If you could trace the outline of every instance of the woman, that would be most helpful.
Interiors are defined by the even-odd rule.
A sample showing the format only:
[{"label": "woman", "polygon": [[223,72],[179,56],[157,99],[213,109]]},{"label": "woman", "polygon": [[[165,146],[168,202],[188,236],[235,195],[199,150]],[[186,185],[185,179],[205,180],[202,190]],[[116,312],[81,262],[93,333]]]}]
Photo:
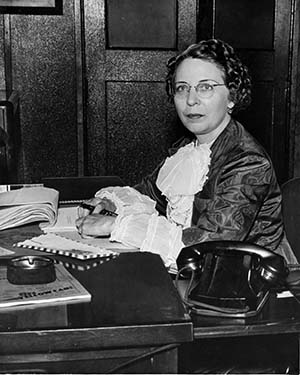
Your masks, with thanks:
[{"label": "woman", "polygon": [[[213,39],[192,45],[179,55],[168,61],[167,93],[173,100],[179,117],[182,123],[189,131],[191,136],[180,140],[170,151],[170,155],[148,176],[135,188],[125,187],[101,189],[89,203],[97,207],[90,216],[87,210],[82,209],[77,224],[78,231],[84,236],[110,235],[112,241],[118,241],[148,251],[159,253],[167,266],[173,266],[182,247],[198,242],[217,240],[235,240],[251,242],[283,255],[290,264],[296,260],[285,238],[281,210],[281,193],[270,158],[262,146],[231,116],[249,105],[251,93],[251,83],[247,68],[241,63],[231,46],[219,40]],[[116,212],[118,217],[97,214],[104,208]]]}]

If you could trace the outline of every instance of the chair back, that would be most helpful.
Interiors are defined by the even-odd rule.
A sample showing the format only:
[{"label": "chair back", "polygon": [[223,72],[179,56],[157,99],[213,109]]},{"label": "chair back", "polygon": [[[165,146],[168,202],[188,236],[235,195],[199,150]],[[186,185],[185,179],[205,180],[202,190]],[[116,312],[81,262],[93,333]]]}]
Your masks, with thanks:
[{"label": "chair back", "polygon": [[281,186],[282,194],[282,203],[283,217],[286,234],[287,238],[298,261],[300,264],[300,176],[289,180]]},{"label": "chair back", "polygon": [[102,188],[110,186],[124,186],[124,183],[119,176],[83,176],[79,177],[44,177],[41,182],[43,183],[45,187],[53,188],[59,191],[59,200],[62,201],[78,201],[86,199],[92,198],[97,191]]}]

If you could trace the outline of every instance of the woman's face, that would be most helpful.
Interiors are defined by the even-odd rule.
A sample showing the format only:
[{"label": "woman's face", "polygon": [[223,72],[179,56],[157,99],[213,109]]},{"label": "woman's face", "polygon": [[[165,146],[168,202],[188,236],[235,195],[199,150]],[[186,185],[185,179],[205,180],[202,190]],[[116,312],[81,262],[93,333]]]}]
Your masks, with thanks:
[{"label": "woman's face", "polygon": [[190,131],[195,134],[200,143],[209,143],[221,133],[228,123],[231,118],[227,111],[235,106],[233,102],[229,100],[229,91],[226,86],[214,86],[212,92],[212,96],[208,98],[201,98],[194,88],[201,82],[206,82],[210,84],[224,84],[223,73],[215,64],[207,61],[195,58],[187,58],[178,65],[175,75],[175,92],[184,90],[184,88],[191,86],[190,90],[183,95],[175,95],[174,100],[175,106],[179,117],[185,127]]}]

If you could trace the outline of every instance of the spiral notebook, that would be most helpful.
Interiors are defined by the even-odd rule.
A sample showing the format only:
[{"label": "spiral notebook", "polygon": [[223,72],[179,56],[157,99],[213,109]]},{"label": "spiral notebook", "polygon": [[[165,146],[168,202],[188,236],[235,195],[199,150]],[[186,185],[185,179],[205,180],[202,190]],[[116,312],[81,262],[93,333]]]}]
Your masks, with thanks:
[{"label": "spiral notebook", "polygon": [[92,245],[84,241],[82,242],[78,240],[65,237],[59,234],[53,233],[48,233],[14,244],[14,246],[45,252],[78,259],[83,260],[98,258],[112,258],[118,256],[119,252],[102,247],[98,245]]}]

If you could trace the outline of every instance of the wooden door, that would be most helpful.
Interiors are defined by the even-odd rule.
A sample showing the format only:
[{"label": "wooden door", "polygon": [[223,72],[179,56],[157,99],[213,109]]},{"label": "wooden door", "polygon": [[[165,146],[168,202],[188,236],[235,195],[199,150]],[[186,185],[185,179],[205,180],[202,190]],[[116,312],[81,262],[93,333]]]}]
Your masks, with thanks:
[{"label": "wooden door", "polygon": [[[289,90],[291,83],[291,36],[294,1],[284,0],[194,0],[107,0],[85,1],[84,10],[85,50],[85,109],[86,130],[85,139],[85,174],[91,175],[108,174],[117,174],[128,184],[133,184],[139,181],[141,177],[152,170],[166,153],[167,149],[184,131],[179,123],[172,103],[168,102],[165,90],[166,63],[169,57],[198,40],[214,37],[222,39],[233,45],[243,60],[249,67],[253,80],[253,101],[249,109],[237,117],[265,147],[272,157],[280,181],[286,180],[289,172],[288,148],[289,132]],[[170,39],[175,36],[175,43],[159,38],[151,44],[147,43],[147,20],[140,22],[141,34],[146,35],[146,41],[138,38],[136,46],[125,38],[131,38],[122,30],[119,36],[114,28],[118,22],[113,13],[119,7],[135,3],[136,8],[141,4],[150,4],[152,8],[175,11],[176,20],[171,19],[168,30]],[[128,22],[129,28],[132,22],[126,19],[128,12],[123,15],[119,9],[119,21]],[[154,12],[151,17],[156,20]]]},{"label": "wooden door", "polygon": [[198,39],[204,39],[208,37],[214,37],[222,39],[234,46],[241,58],[249,68],[253,81],[253,90],[252,103],[248,110],[240,114],[238,118],[245,126],[263,145],[269,153],[273,161],[279,181],[283,182],[289,178],[289,143],[290,131],[289,127],[292,65],[294,18],[296,1],[284,0],[217,0],[211,1],[199,0]]},{"label": "wooden door", "polygon": [[[86,134],[86,161],[87,169],[85,173],[90,175],[109,174],[118,175],[128,184],[139,182],[140,178],[154,168],[166,153],[168,148],[178,137],[181,127],[177,125],[177,121],[173,104],[168,102],[165,89],[166,61],[178,51],[196,41],[196,15],[197,5],[196,0],[150,0],[146,2],[139,0],[134,1],[120,0],[85,1],[85,31],[86,75],[86,121],[87,125]],[[147,30],[140,29],[145,36],[144,40],[129,40],[127,48],[125,38],[117,40],[116,33],[107,28],[109,5],[116,3],[121,7],[131,3],[138,7],[141,3],[151,5],[152,10],[148,8],[148,12],[155,18],[155,10],[172,11],[176,18],[165,21],[169,24],[167,31],[170,35],[168,41],[155,40],[155,34],[152,41],[147,40]],[[174,39],[176,44],[171,45]],[[114,19],[110,14],[113,23]]]}]

